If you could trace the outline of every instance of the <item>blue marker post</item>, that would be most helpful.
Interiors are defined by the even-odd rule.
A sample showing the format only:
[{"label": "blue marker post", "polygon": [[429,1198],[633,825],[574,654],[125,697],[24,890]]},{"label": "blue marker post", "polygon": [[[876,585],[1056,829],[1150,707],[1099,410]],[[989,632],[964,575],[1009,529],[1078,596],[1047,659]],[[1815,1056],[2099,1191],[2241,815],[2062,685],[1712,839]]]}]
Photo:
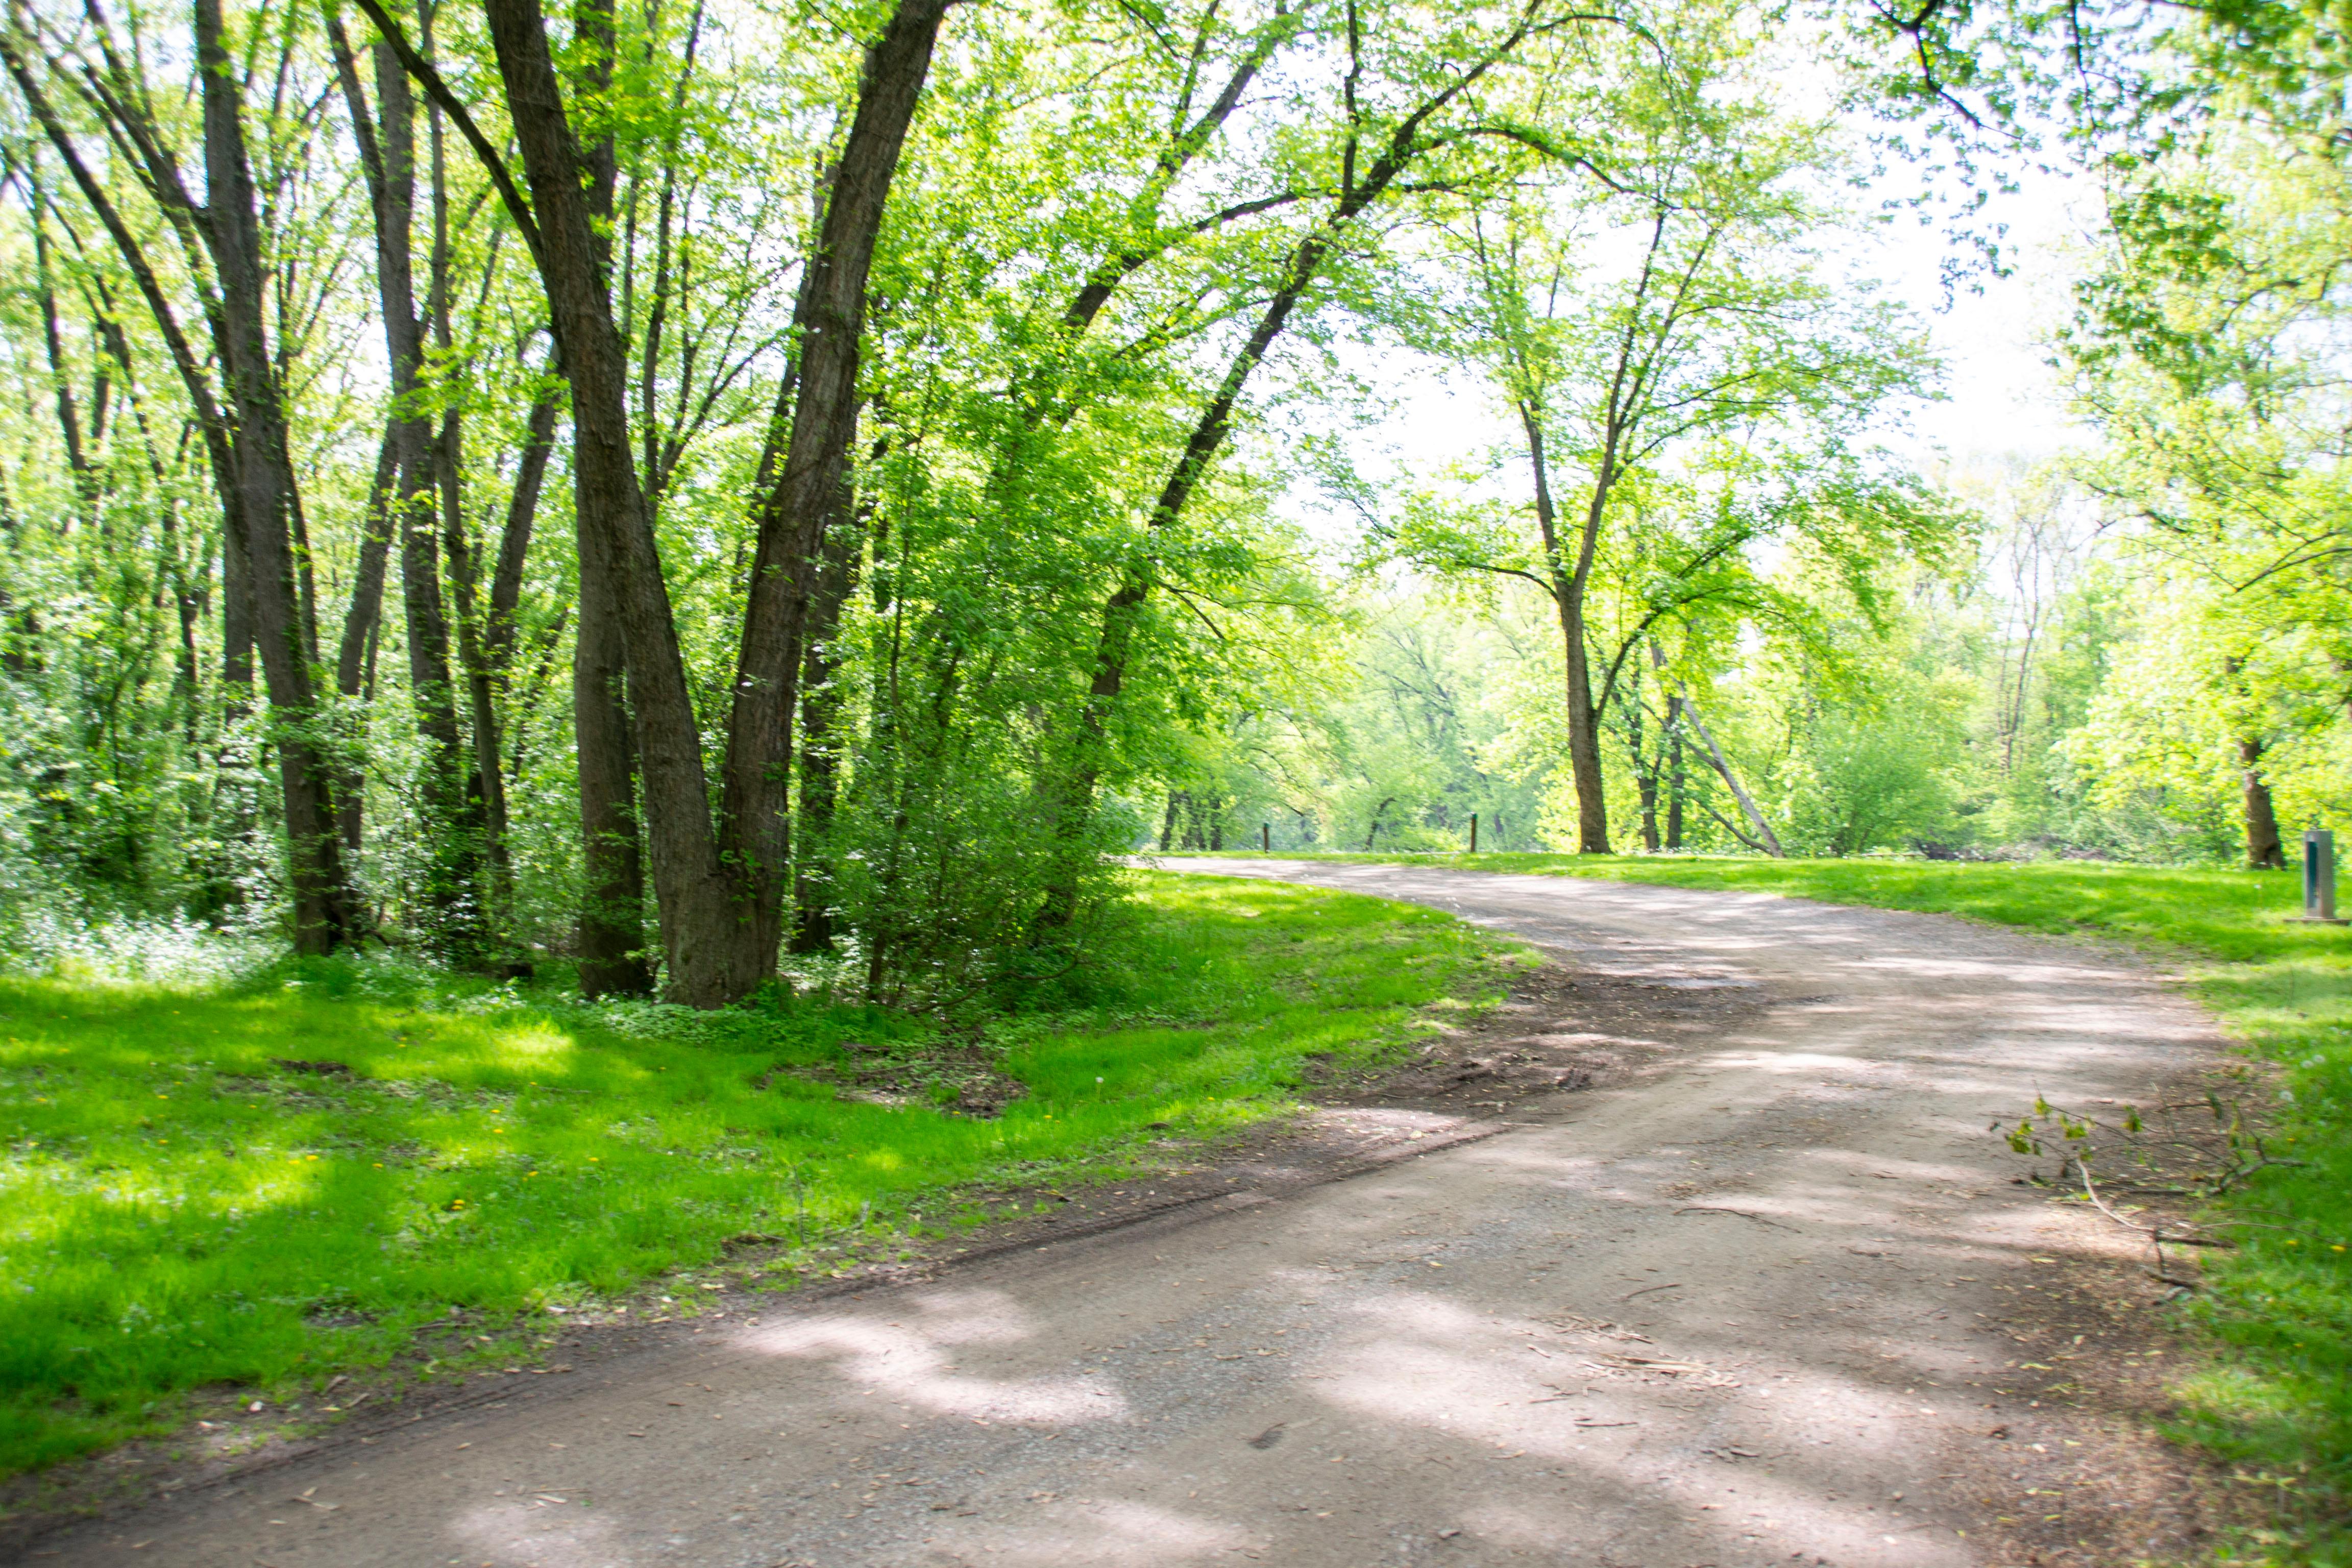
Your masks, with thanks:
[{"label": "blue marker post", "polygon": [[2344,924],[2347,922],[2336,916],[2336,878],[2333,855],[2333,832],[2317,828],[2305,830],[2303,860],[2304,913],[2292,919],[2304,922]]}]

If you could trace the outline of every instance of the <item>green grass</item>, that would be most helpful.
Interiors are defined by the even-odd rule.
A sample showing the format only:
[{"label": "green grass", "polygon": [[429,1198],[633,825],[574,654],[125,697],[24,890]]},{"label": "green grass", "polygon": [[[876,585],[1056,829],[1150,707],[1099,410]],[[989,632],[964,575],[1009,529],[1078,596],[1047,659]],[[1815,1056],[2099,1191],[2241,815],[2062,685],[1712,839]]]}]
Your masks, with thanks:
[{"label": "green grass", "polygon": [[2301,1163],[2267,1170],[2212,1215],[2241,1246],[2209,1264],[2209,1289],[2185,1307],[2218,1352],[2179,1388],[2179,1434],[2224,1458],[2242,1483],[2275,1503],[2276,1526],[2252,1531],[2225,1549],[2236,1561],[2336,1566],[2352,1562],[2352,928],[2299,924],[2300,879],[2277,872],[2123,867],[2076,862],[1961,863],[1865,858],[1811,860],[1496,854],[1434,857],[1327,856],[1315,858],[1437,865],[1794,896],[1837,903],[1955,914],[2038,931],[2116,936],[2184,963],[2197,993],[2251,1053],[2278,1067],[2277,1148]]},{"label": "green grass", "polygon": [[970,1064],[970,1039],[900,1015],[790,1001],[710,1016],[641,1005],[593,1009],[367,961],[285,966],[236,986],[192,991],[57,980],[0,982],[0,1474],[13,1473],[177,1426],[194,1391],[226,1385],[285,1397],[343,1371],[385,1365],[459,1308],[470,1328],[513,1326],[534,1310],[583,1304],[714,1263],[741,1232],[777,1235],[794,1249],[768,1279],[779,1286],[848,1247],[884,1247],[979,1215],[950,1195],[959,1186],[1118,1166],[1163,1124],[1181,1134],[1211,1133],[1284,1109],[1309,1055],[1367,1060],[1411,1037],[1422,1013],[1485,986],[1494,944],[1437,912],[1325,891],[1140,874],[1138,921],[1084,1007],[1003,1023],[979,1054],[1027,1089],[994,1120],[950,1113],[919,1090],[898,1106],[845,1098],[823,1073],[880,1060]]}]

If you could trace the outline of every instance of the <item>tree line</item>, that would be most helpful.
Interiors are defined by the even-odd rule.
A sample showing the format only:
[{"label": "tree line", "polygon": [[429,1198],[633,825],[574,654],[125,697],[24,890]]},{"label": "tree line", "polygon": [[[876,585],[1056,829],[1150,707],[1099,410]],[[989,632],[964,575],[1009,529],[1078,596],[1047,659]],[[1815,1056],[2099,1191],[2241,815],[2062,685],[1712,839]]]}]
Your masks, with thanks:
[{"label": "tree line", "polygon": [[[1743,5],[1135,5],[985,9],[905,0],[840,12],[757,5],[192,3],[186,11],[16,3],[0,26],[6,456],[0,459],[0,690],[9,734],[0,836],[19,921],[68,903],[259,923],[310,954],[380,939],[472,967],[569,952],[590,995],[651,991],[705,1007],[741,1000],[798,958],[845,966],[875,999],[954,996],[1075,962],[1115,903],[1114,855],[1176,829],[1162,804],[1328,665],[1344,612],[1281,505],[1307,485],[1361,517],[1361,554],[1449,582],[1508,582],[1543,603],[1561,685],[1535,706],[1556,718],[1582,849],[1612,848],[1604,749],[1616,724],[1647,823],[1704,810],[1762,848],[1776,832],[1708,724],[1714,681],[1758,626],[1790,637],[1835,684],[1839,625],[1884,626],[1900,586],[1962,552],[1971,514],[1878,446],[1879,422],[1934,379],[1922,332],[1839,267],[1828,237],[1869,218],[1839,191],[1890,147],[1951,171],[2016,149],[2026,109],[2122,126],[2237,123],[2150,66],[2259,24],[2277,63],[2300,59],[2286,9],[2151,39],[2139,12],[2074,20],[1940,5],[1797,19]],[[1510,467],[1375,485],[1306,426],[1369,395],[1351,356],[1363,342],[1396,344],[1480,376],[1519,432]],[[2255,350],[2180,379],[2139,301],[2219,273],[2184,270],[2174,162],[2148,162],[2078,361],[2120,430],[2148,396],[2223,398],[2242,430]],[[2148,504],[2151,541],[2243,541],[2237,521]],[[2117,495],[2195,484],[2145,442],[2104,481]],[[1777,51],[1808,37],[1844,96],[1791,93]],[[2279,63],[2229,78],[2251,103],[2318,100]],[[2129,94],[2051,66],[2069,52],[2134,62]],[[2291,532],[2274,600],[2335,559]],[[2257,636],[2223,682],[2268,680]]]}]

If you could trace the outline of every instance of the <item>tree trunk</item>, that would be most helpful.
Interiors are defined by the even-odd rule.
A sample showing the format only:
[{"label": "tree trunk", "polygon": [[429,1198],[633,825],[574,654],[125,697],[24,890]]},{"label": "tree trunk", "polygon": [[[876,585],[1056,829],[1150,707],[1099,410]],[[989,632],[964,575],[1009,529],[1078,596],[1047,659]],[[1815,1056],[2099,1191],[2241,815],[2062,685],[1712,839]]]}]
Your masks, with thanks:
[{"label": "tree trunk", "polygon": [[573,666],[573,701],[579,796],[583,835],[583,900],[578,925],[581,988],[587,998],[647,994],[654,980],[644,928],[644,872],[636,810],[635,754],[625,696],[625,673],[618,609],[609,602],[612,587],[603,577],[583,574]]},{"label": "tree trunk", "polygon": [[2261,771],[2261,761],[2267,747],[2259,740],[2242,739],[2239,743],[2242,784],[2242,808],[2247,862],[2252,869],[2285,868],[2286,861],[2270,789]]},{"label": "tree trunk", "polygon": [[354,754],[342,773],[338,801],[339,819],[346,850],[355,862],[363,844],[364,777],[363,767],[368,705],[362,699],[380,616],[393,522],[392,494],[397,472],[397,449],[393,430],[388,426],[382,441],[363,520],[360,550],[339,649],[336,682],[356,731],[346,739]]},{"label": "tree trunk", "polygon": [[1682,710],[1695,733],[1705,746],[1715,769],[1733,794],[1762,846],[1769,855],[1780,858],[1785,853],[1779,840],[1752,797],[1731,769],[1724,754],[1705,725],[1695,704],[1685,697],[1682,700]]},{"label": "tree trunk", "polygon": [[[472,749],[467,801],[467,826],[479,835],[489,887],[479,922],[483,937],[506,937],[511,915],[513,889],[497,682],[481,616],[478,552],[464,510],[463,417],[454,403],[445,410],[435,450],[436,483],[440,497],[444,547],[455,604],[457,654],[464,677]],[[450,313],[454,285],[445,132],[439,106],[427,106],[434,227],[428,310],[437,348],[453,362],[456,356]],[[535,403],[524,461],[529,466],[532,446],[545,438],[538,425],[542,398]],[[432,8],[423,9],[423,38],[430,48]],[[389,68],[399,69],[397,60],[386,59]]]},{"label": "tree trunk", "polygon": [[445,533],[458,604],[459,656],[466,670],[481,824],[491,885],[492,927],[507,932],[513,902],[513,879],[499,703],[513,643],[513,624],[557,412],[552,394],[543,394],[531,405],[524,446],[488,589],[487,613],[480,602],[478,573],[463,520],[459,431],[453,412],[440,443]]},{"label": "tree trunk", "polygon": [[527,434],[501,533],[499,558],[494,567],[482,637],[485,656],[493,669],[503,675],[510,667],[516,642],[516,624],[523,575],[548,464],[552,449],[561,397],[551,385],[534,400],[527,423]]},{"label": "tree trunk", "polygon": [[258,222],[241,118],[242,85],[225,45],[220,0],[195,0],[194,17],[203,115],[207,196],[205,234],[215,265],[221,357],[236,435],[233,446],[239,504],[235,510],[248,567],[253,610],[252,627],[272,707],[288,839],[295,950],[310,955],[329,952],[347,941],[353,928],[353,907],[343,868],[329,757],[315,736],[320,713],[311,682],[310,637],[300,599],[300,571],[293,534],[297,496],[284,423],[282,391],[267,345]]},{"label": "tree trunk", "polygon": [[249,710],[254,679],[254,595],[246,535],[239,514],[243,500],[241,489],[236,489],[236,461],[232,456],[226,482],[233,489],[224,506],[220,682],[223,688],[224,714],[233,721]]},{"label": "tree trunk", "polygon": [[1642,710],[1637,698],[1630,695],[1625,707],[1629,755],[1637,785],[1640,828],[1645,851],[1655,854],[1661,847],[1658,818],[1658,769],[1656,760],[1645,756],[1643,747]]},{"label": "tree trunk", "polygon": [[1587,854],[1610,854],[1604,780],[1599,734],[1600,714],[1593,701],[1585,634],[1584,604],[1605,486],[1598,483],[1591,514],[1581,533],[1577,564],[1564,569],[1560,557],[1555,505],[1550,487],[1541,418],[1534,404],[1522,402],[1519,408],[1532,471],[1538,522],[1546,554],[1552,595],[1562,638],[1567,728],[1571,779],[1578,808],[1578,852]]},{"label": "tree trunk", "polygon": [[[1683,699],[1677,695],[1668,697],[1661,755],[1666,773],[1667,805],[1664,848],[1676,852],[1683,847],[1684,824],[1687,784],[1683,737]],[[1651,668],[1664,684],[1668,663],[1663,650],[1654,639],[1648,646]],[[1655,773],[1651,780],[1654,793]],[[1654,840],[1649,847],[1658,847]]]},{"label": "tree trunk", "polygon": [[810,631],[812,587],[828,518],[840,506],[859,407],[860,344],[873,253],[908,127],[921,95],[947,0],[898,0],[894,14],[866,54],[856,115],[833,171],[815,251],[807,260],[794,316],[797,363],[788,437],[779,467],[772,452],[763,457],[756,546],[733,695],[721,815],[726,858],[735,877],[739,903],[731,971],[744,991],[772,972],[782,934],[782,898],[791,842],[787,805],[799,675]]},{"label": "tree trunk", "polygon": [[383,322],[394,412],[390,431],[397,468],[390,516],[400,549],[411,699],[424,752],[417,799],[426,857],[424,927],[428,945],[445,959],[478,959],[482,909],[478,879],[481,847],[464,784],[464,744],[458,726],[450,671],[448,620],[442,590],[434,502],[439,485],[432,427],[417,405],[423,390],[424,333],[415,298],[413,236],[415,187],[414,111],[409,80],[389,46],[379,42],[373,50],[380,112],[371,121],[341,24],[330,20],[330,35],[373,209],[380,313]]},{"label": "tree trunk", "polygon": [[486,935],[504,930],[513,889],[495,673],[483,642],[478,571],[474,546],[464,520],[461,424],[454,410],[446,416],[436,448],[437,484],[442,500],[443,545],[449,563],[458,666],[464,670],[468,725],[472,741],[469,794],[470,824],[478,833],[489,885],[483,922]]},{"label": "tree trunk", "polygon": [[[594,648],[602,642],[588,618],[607,604],[617,613],[627,672],[670,998],[689,1005],[716,1006],[740,998],[751,984],[730,962],[738,940],[736,910],[711,829],[700,741],[668,595],[633,452],[626,410],[627,369],[612,308],[606,257],[583,172],[593,174],[609,206],[609,178],[584,162],[563,105],[538,0],[487,0],[486,10],[508,110],[530,188],[537,237],[534,253],[549,300],[558,347],[572,395],[575,502],[582,586],[581,647]],[[593,837],[597,829],[585,820],[588,788],[583,779],[583,828]],[[600,685],[575,679],[575,694]],[[597,728],[591,715],[583,738]]]},{"label": "tree trunk", "polygon": [[837,810],[843,700],[836,680],[844,662],[836,645],[842,610],[856,587],[862,542],[853,514],[849,488],[845,483],[836,497],[836,515],[824,528],[817,573],[813,583],[806,633],[807,649],[800,679],[801,721],[798,855],[793,883],[794,918],[791,951],[803,954],[830,952],[835,930],[832,910],[833,865],[829,843]]},{"label": "tree trunk", "polygon": [[[583,503],[584,479],[574,457],[575,530],[578,589],[572,682],[577,784],[582,826],[583,887],[577,927],[581,987],[586,998],[651,994],[656,976],[644,924],[646,897],[644,842],[638,810],[638,757],[629,701],[626,640],[609,550],[590,547],[591,503]],[[615,175],[614,148],[607,137],[586,153],[591,218],[609,222]],[[545,456],[526,448],[512,505],[534,504],[544,476]],[[501,608],[494,589],[491,637],[511,640],[513,611],[519,604],[520,562],[516,563],[515,595]],[[610,85],[610,52],[591,68],[592,90]],[[558,321],[551,321],[557,365],[563,364],[563,335]],[[592,16],[585,26],[611,47],[609,16],[600,27]],[[601,269],[594,283],[602,289],[609,326],[609,287]],[[507,541],[519,543],[510,511]],[[600,247],[591,258],[600,269],[605,258]]]},{"label": "tree trunk", "polygon": [[1669,751],[1667,805],[1664,847],[1668,851],[1678,851],[1684,847],[1685,802],[1687,791],[1686,768],[1682,731],[1683,701],[1678,698],[1670,699],[1668,710]]}]

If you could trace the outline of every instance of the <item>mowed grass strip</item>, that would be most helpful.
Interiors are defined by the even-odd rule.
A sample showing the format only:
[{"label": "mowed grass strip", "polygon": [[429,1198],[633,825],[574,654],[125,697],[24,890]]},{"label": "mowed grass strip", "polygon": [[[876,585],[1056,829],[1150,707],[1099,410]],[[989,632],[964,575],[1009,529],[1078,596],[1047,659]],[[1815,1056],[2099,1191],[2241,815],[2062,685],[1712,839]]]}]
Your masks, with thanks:
[{"label": "mowed grass strip", "polygon": [[188,1391],[225,1384],[278,1395],[391,1360],[455,1307],[480,1324],[631,1289],[657,1275],[709,1265],[739,1233],[902,1235],[909,1205],[964,1184],[1122,1166],[1157,1122],[1187,1135],[1216,1131],[1284,1109],[1309,1055],[1361,1063],[1399,1048],[1428,1008],[1486,987],[1496,944],[1435,911],[1323,891],[1140,873],[1133,932],[1057,1016],[1016,1017],[998,1031],[997,1069],[1027,1088],[993,1120],[853,1099],[807,1073],[924,1047],[935,1025],[878,1010],[790,1003],[701,1016],[647,1006],[592,1009],[365,961],[288,966],[238,988],[204,992],[48,980],[0,983],[0,1473],[19,1471],[175,1426]]},{"label": "mowed grass strip", "polygon": [[2206,1258],[2208,1289],[2182,1306],[2222,1350],[2179,1385],[2176,1432],[2227,1459],[2241,1484],[2275,1503],[2280,1525],[2231,1543],[2237,1562],[2341,1565],[2352,1562],[2352,928],[2300,923],[2300,876],[2232,869],[2145,868],[2071,862],[2008,863],[1534,855],[1394,857],[1340,854],[1312,858],[1444,866],[1802,897],[1825,902],[1955,914],[2049,933],[2094,933],[2127,939],[2182,963],[2195,989],[2236,1039],[2280,1070],[2273,1152],[2285,1159],[2221,1202],[2211,1216],[2238,1247]]}]

